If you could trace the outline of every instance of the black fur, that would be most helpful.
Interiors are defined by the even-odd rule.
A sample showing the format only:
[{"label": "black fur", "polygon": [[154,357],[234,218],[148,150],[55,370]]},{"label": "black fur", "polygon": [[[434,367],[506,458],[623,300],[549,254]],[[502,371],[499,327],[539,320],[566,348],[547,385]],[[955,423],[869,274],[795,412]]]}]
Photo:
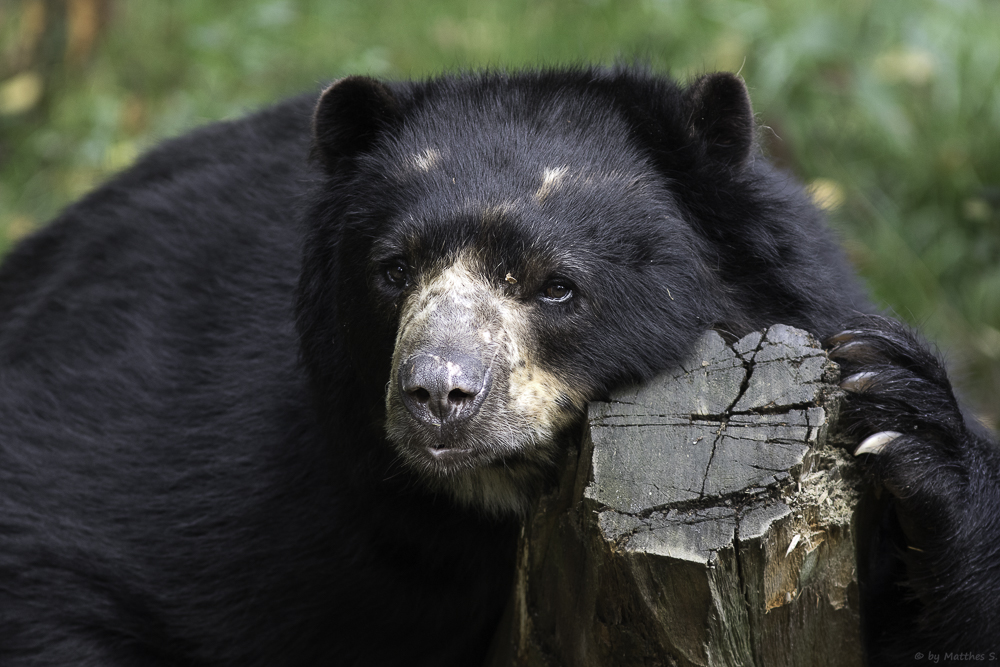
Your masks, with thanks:
[{"label": "black fur", "polygon": [[872,316],[851,322],[851,328],[831,340],[831,357],[840,363],[845,378],[862,378],[842,413],[842,424],[860,440],[877,433],[892,432],[901,434],[877,454],[867,455],[874,477],[887,494],[878,508],[879,527],[864,558],[870,574],[863,583],[867,638],[873,664],[912,664],[916,654],[991,656],[1000,659],[1000,600],[996,586],[1000,581],[1000,454],[977,424],[965,422],[940,360],[906,327],[890,319]]},{"label": "black fur", "polygon": [[[464,255],[480,278],[523,314],[537,368],[587,400],[672,366],[704,329],[715,326],[737,335],[780,321],[828,337],[868,306],[820,217],[797,185],[753,152],[753,122],[744,86],[733,75],[710,75],[686,89],[668,79],[633,69],[581,69],[510,74],[491,72],[392,85],[352,76],[316,97],[301,97],[237,122],[213,125],[161,146],[11,252],[0,271],[0,665],[469,665],[481,659],[508,589],[518,519],[459,504],[398,456],[403,443],[385,439],[386,393],[400,313],[419,280]],[[899,408],[881,425],[881,405],[855,401],[859,436],[886,427],[912,435],[926,409],[935,437],[908,437],[877,457],[880,477],[891,489],[920,488],[896,506],[903,525],[924,520],[934,529],[909,576],[921,596],[904,624],[873,628],[873,650],[899,645],[928,627],[943,637],[983,644],[998,625],[991,593],[998,588],[995,446],[965,431],[942,373],[900,329],[876,325],[905,339],[888,363],[912,357],[925,379],[883,392]],[[512,454],[484,465],[510,471],[539,466],[541,475],[518,477],[511,493],[534,494],[558,460],[535,461],[529,437]],[[946,457],[958,487],[911,472],[935,456]],[[966,624],[950,592],[968,593],[983,617]],[[546,168],[569,179],[552,193],[539,190]],[[582,408],[567,393],[550,397],[570,417]],[[484,419],[468,428],[487,439],[496,424]],[[573,298],[548,299],[555,283]]]}]

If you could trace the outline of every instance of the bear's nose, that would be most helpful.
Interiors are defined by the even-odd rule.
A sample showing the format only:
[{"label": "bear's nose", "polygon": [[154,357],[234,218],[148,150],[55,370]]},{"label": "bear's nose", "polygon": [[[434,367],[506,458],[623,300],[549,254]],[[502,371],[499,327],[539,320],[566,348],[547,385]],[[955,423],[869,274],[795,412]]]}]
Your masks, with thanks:
[{"label": "bear's nose", "polygon": [[468,419],[476,413],[488,389],[486,368],[478,358],[470,355],[452,352],[423,352],[409,357],[400,368],[399,380],[404,404],[417,419],[427,424],[436,426]]}]

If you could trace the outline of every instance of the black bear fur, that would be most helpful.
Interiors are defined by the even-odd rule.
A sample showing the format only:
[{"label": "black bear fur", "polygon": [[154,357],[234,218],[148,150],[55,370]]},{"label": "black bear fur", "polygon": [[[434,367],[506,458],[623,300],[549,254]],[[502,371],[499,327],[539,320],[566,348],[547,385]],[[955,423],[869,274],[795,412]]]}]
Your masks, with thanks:
[{"label": "black bear fur", "polygon": [[[871,309],[820,215],[793,179],[771,167],[755,148],[753,115],[744,85],[732,74],[707,75],[685,87],[639,68],[474,73],[399,84],[352,76],[335,83],[319,98],[304,95],[238,121],[215,124],[160,146],[15,248],[0,267],[0,663],[6,667],[71,665],[472,665],[481,660],[509,589],[519,514],[553,477],[561,438],[574,431],[587,401],[671,367],[707,327],[738,335],[779,322],[827,337],[853,392],[846,416],[860,440],[883,431],[903,434],[870,458],[875,482],[890,491],[865,588],[867,635],[872,664],[909,664],[917,650],[985,651],[1000,648],[1000,495],[997,445],[964,422],[939,361],[904,327],[876,316],[851,321]],[[439,370],[407,363],[442,353],[469,360],[480,372],[472,388],[411,389]],[[445,319],[409,323],[440,306]],[[501,361],[480,364],[484,348]]]}]

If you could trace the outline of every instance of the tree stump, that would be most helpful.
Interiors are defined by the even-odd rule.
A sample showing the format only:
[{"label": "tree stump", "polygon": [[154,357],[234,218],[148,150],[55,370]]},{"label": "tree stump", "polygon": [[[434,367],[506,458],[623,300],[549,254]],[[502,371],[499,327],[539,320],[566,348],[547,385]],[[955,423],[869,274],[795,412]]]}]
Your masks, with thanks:
[{"label": "tree stump", "polygon": [[577,450],[571,452],[559,489],[543,498],[522,532],[514,594],[496,639],[489,665],[570,666],[648,665],[711,666],[862,665],[856,561],[856,515],[862,487],[860,471],[847,452],[831,442],[831,428],[842,393],[836,386],[839,370],[808,333],[777,324],[728,346],[719,333],[708,332],[681,367],[645,385],[617,393],[610,402],[590,405],[587,432]]}]

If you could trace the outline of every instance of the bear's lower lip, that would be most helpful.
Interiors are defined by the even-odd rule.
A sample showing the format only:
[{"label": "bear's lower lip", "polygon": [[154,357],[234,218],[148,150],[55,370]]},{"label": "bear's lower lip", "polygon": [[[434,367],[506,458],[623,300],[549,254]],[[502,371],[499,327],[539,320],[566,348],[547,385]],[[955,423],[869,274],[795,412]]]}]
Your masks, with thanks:
[{"label": "bear's lower lip", "polygon": [[449,463],[461,461],[470,457],[473,450],[470,448],[446,447],[427,447],[426,450],[434,460],[444,463]]}]

